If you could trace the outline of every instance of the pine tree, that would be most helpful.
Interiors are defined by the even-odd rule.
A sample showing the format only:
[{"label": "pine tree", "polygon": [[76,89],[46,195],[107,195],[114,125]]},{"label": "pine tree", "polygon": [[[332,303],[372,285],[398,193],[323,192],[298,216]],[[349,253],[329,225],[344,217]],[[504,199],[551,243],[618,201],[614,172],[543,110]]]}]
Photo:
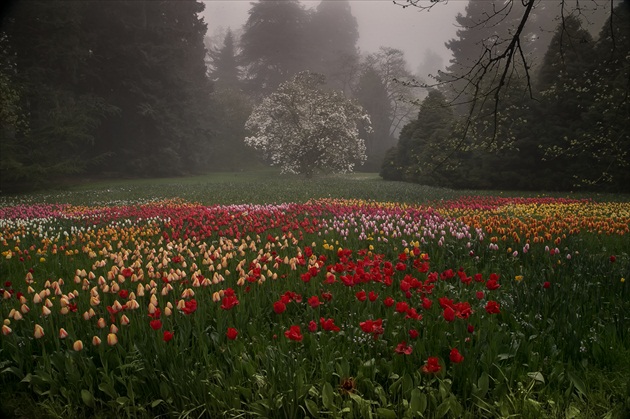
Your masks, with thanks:
[{"label": "pine tree", "polygon": [[308,20],[307,13],[297,0],[276,1],[272,0],[260,0],[252,4],[241,40],[242,54],[242,64],[246,69],[245,73],[249,86],[249,90],[257,94],[268,94],[293,75],[304,69],[306,65],[308,51],[306,47],[305,30]]},{"label": "pine tree", "polygon": [[235,89],[239,89],[241,83],[240,80],[241,70],[239,66],[234,36],[229,28],[224,39],[223,45],[220,49],[212,50],[209,53],[211,60],[212,69],[209,75],[217,87]]},{"label": "pine tree", "polygon": [[323,74],[327,77],[327,82],[331,87],[348,92],[348,69],[347,62],[358,61],[358,53],[356,45],[359,37],[357,20],[352,14],[349,0],[322,0],[311,16],[307,31],[309,47],[308,65],[311,71]]},{"label": "pine tree", "polygon": [[362,107],[366,110],[370,117],[373,131],[370,133],[362,133],[362,138],[365,138],[367,159],[364,169],[369,170],[379,167],[381,164],[386,150],[392,147],[394,140],[390,132],[392,112],[392,107],[386,86],[378,72],[372,66],[368,66],[361,75],[356,87],[354,96]]}]

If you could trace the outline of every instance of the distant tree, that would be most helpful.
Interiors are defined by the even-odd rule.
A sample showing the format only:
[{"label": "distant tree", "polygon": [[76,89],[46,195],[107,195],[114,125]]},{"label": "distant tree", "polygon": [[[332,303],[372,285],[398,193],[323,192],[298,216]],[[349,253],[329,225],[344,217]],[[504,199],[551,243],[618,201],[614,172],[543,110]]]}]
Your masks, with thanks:
[{"label": "distant tree", "polygon": [[386,150],[392,147],[395,143],[395,139],[391,132],[393,110],[390,96],[386,86],[379,73],[373,67],[368,65],[360,76],[356,86],[354,96],[358,102],[366,111],[369,114],[372,125],[372,131],[369,133],[361,133],[365,139],[367,159],[365,167],[368,170],[380,167]]},{"label": "distant tree", "polygon": [[311,71],[326,75],[329,86],[348,92],[347,77],[347,64],[349,60],[358,60],[358,53],[356,45],[359,38],[358,25],[356,19],[352,14],[349,0],[340,0],[328,1],[324,0],[320,2],[311,15],[307,31],[309,48],[308,61],[308,66]]},{"label": "distant tree", "polygon": [[[532,53],[544,51],[551,25],[554,20],[563,21],[572,14],[594,16],[594,21],[601,20],[601,10],[611,11],[611,6],[616,1],[594,0],[586,7],[580,1],[560,0],[557,4],[557,9],[553,10],[553,3],[534,0],[515,1],[481,0],[470,0],[466,10],[466,15],[457,15],[457,21],[460,26],[456,38],[446,44],[453,52],[454,57],[447,71],[440,75],[440,80],[433,87],[441,86],[450,88],[448,96],[453,104],[466,105],[456,108],[466,116],[467,122],[462,132],[461,145],[465,144],[473,119],[488,112],[488,103],[492,104],[491,111],[497,113],[500,109],[500,101],[513,80],[524,79],[523,90],[533,97],[533,69],[537,62]],[[411,6],[424,10],[430,10],[447,0],[426,1],[422,0],[393,0],[397,4],[407,8]],[[502,138],[494,131],[493,141],[501,142]],[[497,127],[498,118],[491,122]],[[595,10],[587,10],[591,3]]]},{"label": "distant tree", "polygon": [[240,79],[241,71],[238,61],[237,51],[234,37],[232,32],[229,28],[224,38],[223,47],[211,50],[208,53],[211,60],[211,66],[210,77],[214,84],[223,88],[230,88],[234,89],[239,88],[241,83]]},{"label": "distant tree", "polygon": [[410,72],[403,51],[395,48],[387,47],[380,47],[378,52],[368,55],[365,59],[363,64],[364,68],[372,68],[378,73],[385,87],[390,103],[391,108],[389,132],[395,137],[399,131],[413,116],[417,110],[414,101],[418,99],[417,95],[422,93],[410,86],[405,82],[413,79],[413,75]]},{"label": "distant tree", "polygon": [[260,0],[252,4],[241,40],[242,54],[242,64],[246,69],[245,74],[250,90],[256,93],[267,94],[273,91],[282,83],[300,71],[304,70],[308,51],[306,40],[306,27],[308,20],[308,15],[306,11],[297,0],[276,1],[272,0]]},{"label": "distant tree", "polygon": [[432,89],[423,101],[416,119],[410,122],[402,129],[397,147],[389,153],[383,164],[381,174],[386,180],[404,180],[439,186],[453,186],[450,177],[453,167],[442,166],[436,170],[436,163],[452,151],[454,139],[453,129],[454,119],[452,110],[449,106],[445,96],[437,90]]},{"label": "distant tree", "polygon": [[278,89],[256,106],[246,123],[246,127],[253,134],[245,140],[247,144],[262,152],[264,157],[284,172],[312,176],[316,171],[351,172],[357,164],[361,164],[366,160],[364,140],[359,137],[358,123],[369,125],[369,116],[358,104],[345,98],[340,92],[322,90],[325,80],[324,76],[309,72],[301,72],[291,80],[280,85]]},{"label": "distant tree", "polygon": [[444,62],[443,58],[432,49],[426,49],[421,63],[418,67],[416,71],[420,82],[427,84],[432,84],[437,76],[439,71],[443,71]]},{"label": "distant tree", "polygon": [[239,90],[218,87],[212,94],[213,103],[217,117],[217,122],[214,128],[214,133],[216,138],[208,155],[211,170],[228,170],[233,171],[242,170],[255,164],[260,164],[260,160],[252,149],[245,144],[246,131],[245,124],[252,111],[253,105],[251,98],[245,93]]}]

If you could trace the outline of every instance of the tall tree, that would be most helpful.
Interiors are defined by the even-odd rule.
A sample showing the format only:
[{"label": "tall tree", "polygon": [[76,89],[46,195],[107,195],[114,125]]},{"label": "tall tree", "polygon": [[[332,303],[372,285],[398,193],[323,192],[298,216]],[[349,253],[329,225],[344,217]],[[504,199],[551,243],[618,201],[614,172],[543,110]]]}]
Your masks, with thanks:
[{"label": "tall tree", "polygon": [[20,179],[31,183],[37,178],[54,179],[57,174],[75,173],[90,167],[90,173],[95,174],[100,170],[128,175],[176,174],[196,170],[207,165],[211,126],[214,122],[204,59],[206,53],[203,42],[206,26],[197,14],[203,9],[203,4],[190,0],[167,2],[75,2],[34,0],[16,3],[3,28],[9,48],[14,51],[8,76],[20,97],[20,108],[27,117],[28,130],[2,130],[2,179],[16,184]]},{"label": "tall tree", "polygon": [[381,174],[385,179],[398,180],[398,179],[439,186],[452,186],[449,174],[453,168],[442,166],[436,169],[436,164],[447,154],[451,152],[453,145],[453,110],[449,107],[445,95],[433,88],[422,102],[416,119],[408,123],[402,130],[397,147],[388,156],[384,161]]},{"label": "tall tree", "polygon": [[309,57],[309,67],[311,71],[323,74],[327,77],[328,84],[334,88],[343,90],[348,94],[347,71],[347,62],[358,59],[357,43],[359,36],[357,20],[352,14],[349,0],[322,0],[311,15],[308,27]]},{"label": "tall tree", "polygon": [[306,47],[305,30],[308,20],[308,14],[297,0],[276,1],[272,0],[261,0],[252,4],[241,40],[243,65],[246,69],[245,73],[251,91],[257,93],[268,94],[293,75],[305,68],[308,51]]},{"label": "tall tree", "polygon": [[238,89],[240,85],[240,78],[241,70],[238,62],[237,51],[234,36],[229,28],[223,40],[223,47],[209,51],[209,55],[211,59],[211,67],[210,76],[213,82],[217,85],[225,88]]},{"label": "tall tree", "polygon": [[356,86],[354,96],[369,115],[372,123],[372,131],[368,133],[362,133],[362,137],[365,138],[367,160],[364,166],[364,170],[373,170],[380,167],[386,150],[392,147],[395,143],[394,137],[390,131],[392,123],[392,105],[387,87],[376,69],[371,66],[367,66],[362,73]]},{"label": "tall tree", "polygon": [[[94,130],[108,113],[115,109],[87,88],[87,78],[96,71],[91,67],[91,52],[87,45],[88,34],[84,29],[84,3],[70,2],[29,1],[16,3],[3,22],[2,47],[3,60],[2,77],[7,84],[3,89],[3,101],[9,101],[10,108],[3,110],[3,114],[12,108],[14,115],[4,118],[1,132],[0,175],[3,190],[21,188],[27,185],[36,185],[62,175],[74,174],[86,168],[94,154],[90,148],[94,141]],[[22,130],[15,124],[22,120]]]},{"label": "tall tree", "polygon": [[[595,64],[586,76],[586,95],[590,102],[587,111],[583,114],[584,126],[590,129],[582,131],[575,142],[566,147],[566,154],[580,156],[573,161],[572,174],[580,184],[613,191],[630,192],[630,135],[630,0],[625,0],[615,8],[600,32],[599,41],[595,47]],[[585,167],[591,168],[587,171],[581,170]]]},{"label": "tall tree", "polygon": [[391,135],[396,136],[400,130],[413,116],[417,109],[414,105],[414,100],[419,99],[417,95],[423,93],[405,83],[413,79],[413,77],[409,70],[403,51],[390,47],[380,47],[378,52],[368,55],[364,61],[364,67],[374,69],[378,74],[387,92],[390,103],[391,110],[389,131]]},{"label": "tall tree", "polygon": [[161,175],[190,172],[205,166],[210,155],[209,131],[213,120],[210,101],[210,86],[204,61],[206,51],[203,42],[206,26],[197,14],[205,7],[196,1],[179,0],[171,2],[90,2],[86,22],[91,31],[90,48],[94,63],[101,69],[90,82],[93,89],[122,110],[117,117],[109,118],[99,133],[100,150],[116,152],[116,159],[108,165],[111,169],[132,174]]}]

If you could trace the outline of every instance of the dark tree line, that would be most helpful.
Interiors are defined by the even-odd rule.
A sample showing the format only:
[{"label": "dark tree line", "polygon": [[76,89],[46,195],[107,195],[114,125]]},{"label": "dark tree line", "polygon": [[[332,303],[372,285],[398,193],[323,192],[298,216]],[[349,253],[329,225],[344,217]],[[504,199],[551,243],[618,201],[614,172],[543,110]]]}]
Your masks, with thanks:
[{"label": "dark tree line", "polygon": [[111,173],[120,176],[158,176],[191,173],[202,169],[213,161],[211,143],[214,114],[204,60],[206,52],[203,43],[206,26],[197,14],[203,9],[203,4],[194,1],[144,2],[38,1],[15,1],[2,22],[1,75],[3,104],[0,170],[3,190],[19,189],[26,185],[32,186],[55,178],[81,173],[91,175]]},{"label": "dark tree line", "polygon": [[[465,14],[457,17],[462,26],[457,39],[447,43],[455,55],[445,73],[440,74],[432,92],[422,104],[418,117],[403,129],[397,148],[390,152],[382,167],[382,177],[443,186],[477,188],[567,190],[582,189],[628,191],[630,178],[630,99],[630,2],[626,0],[617,4],[595,38],[586,30],[583,17],[576,13],[559,15],[548,41],[527,35],[514,42],[514,28],[524,22],[498,13],[508,2],[471,0]],[[525,72],[513,63],[510,67],[492,67],[490,62],[508,49],[515,44]],[[540,17],[540,12],[533,7],[529,16]],[[522,33],[529,27],[523,24]],[[442,123],[434,124],[441,117]]]},{"label": "dark tree line", "polygon": [[204,4],[194,0],[156,1],[102,1],[16,0],[4,11],[0,35],[0,192],[18,191],[78,177],[176,176],[216,170],[242,170],[261,160],[244,144],[246,120],[256,103],[303,69],[324,74],[327,89],[341,90],[347,96],[355,98],[372,114],[374,133],[363,133],[368,143],[368,170],[378,170],[386,149],[395,144],[398,127],[410,112],[401,102],[401,87],[393,83],[393,77],[410,77],[401,51],[387,48],[369,56],[361,56],[357,46],[358,28],[348,0],[324,1],[309,11],[296,0],[279,1],[263,0],[252,3],[248,20],[241,30],[228,32],[217,48],[205,48],[206,25],[199,15]]}]

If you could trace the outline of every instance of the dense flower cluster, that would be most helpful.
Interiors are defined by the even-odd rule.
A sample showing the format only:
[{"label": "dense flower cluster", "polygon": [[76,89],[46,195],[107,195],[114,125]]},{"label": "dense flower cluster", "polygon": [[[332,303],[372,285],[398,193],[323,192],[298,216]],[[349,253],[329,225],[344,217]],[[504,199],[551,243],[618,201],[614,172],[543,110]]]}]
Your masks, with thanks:
[{"label": "dense flower cluster", "polygon": [[[513,304],[510,288],[533,280],[513,272],[506,275],[474,262],[465,266],[450,266],[448,253],[459,252],[474,261],[484,252],[504,250],[508,260],[526,261],[535,251],[552,265],[571,262],[579,253],[559,249],[561,241],[582,231],[621,236],[629,233],[630,205],[556,199],[473,198],[425,206],[357,201],[323,200],[303,204],[206,206],[177,201],[97,208],[76,207],[68,205],[0,208],[1,290],[2,340],[29,338],[42,342],[56,342],[54,348],[88,354],[105,342],[109,347],[134,345],[134,339],[154,340],[156,345],[183,348],[208,335],[218,344],[233,345],[261,338],[310,346],[323,342],[342,342],[343,347],[387,345],[392,356],[403,355],[420,371],[429,375],[442,374],[457,364],[475,361],[467,353],[486,327],[497,327]],[[553,278],[540,276],[536,286],[542,292],[552,292]],[[617,255],[605,255],[601,259],[616,267]],[[247,326],[259,317],[258,329]]]}]

